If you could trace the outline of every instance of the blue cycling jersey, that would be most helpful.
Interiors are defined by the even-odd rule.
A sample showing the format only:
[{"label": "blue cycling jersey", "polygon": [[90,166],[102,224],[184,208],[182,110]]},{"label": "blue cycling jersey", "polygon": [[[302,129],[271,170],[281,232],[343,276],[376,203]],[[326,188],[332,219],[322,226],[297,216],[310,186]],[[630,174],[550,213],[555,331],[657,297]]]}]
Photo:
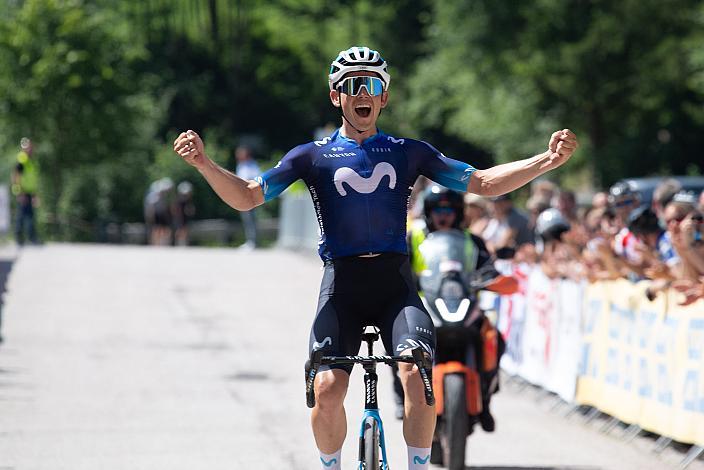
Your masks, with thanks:
[{"label": "blue cycling jersey", "polygon": [[466,191],[471,175],[475,169],[468,164],[448,158],[425,142],[404,138],[396,138],[380,132],[360,143],[341,135],[339,129],[329,137],[296,147],[287,153],[276,166],[257,178],[263,190],[266,201],[273,199],[296,180],[302,179],[310,191],[320,228],[319,254],[324,261],[352,255],[387,252],[406,253],[406,220],[410,193],[418,176],[423,175],[439,184],[458,191]]}]

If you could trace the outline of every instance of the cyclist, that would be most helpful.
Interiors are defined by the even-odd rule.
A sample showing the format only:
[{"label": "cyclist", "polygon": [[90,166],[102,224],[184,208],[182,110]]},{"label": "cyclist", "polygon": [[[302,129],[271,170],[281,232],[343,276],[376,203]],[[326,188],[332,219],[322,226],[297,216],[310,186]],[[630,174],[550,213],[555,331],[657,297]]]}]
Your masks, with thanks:
[{"label": "cyclist", "polygon": [[[406,247],[406,214],[411,188],[419,174],[456,191],[470,191],[487,197],[508,193],[567,161],[578,146],[576,136],[566,129],[552,133],[546,151],[533,157],[483,170],[477,170],[468,164],[448,158],[425,142],[388,135],[377,129],[376,122],[380,112],[388,104],[390,77],[386,62],[378,52],[365,47],[353,47],[339,53],[331,65],[328,77],[330,101],[341,111],[341,127],[321,140],[298,146],[287,153],[276,166],[255,179],[247,181],[215,164],[206,154],[202,140],[191,130],[181,133],[174,142],[174,151],[201,173],[219,196],[235,210],[246,211],[274,198],[296,180],[303,179],[311,194],[320,229],[319,253],[325,265],[316,317],[312,326],[309,344],[311,349],[323,349],[325,355],[354,355],[359,351],[361,327],[366,324],[379,325],[386,349],[409,355],[411,348],[420,345],[432,356],[434,341],[433,325],[418,296],[413,282]],[[343,403],[348,384],[351,367],[339,366],[320,372],[316,379],[316,405],[312,412],[312,428],[324,469],[339,469],[341,448],[346,435],[346,421]],[[408,448],[409,469],[427,469],[435,422],[435,408],[426,405],[420,375],[414,365],[401,364],[400,373],[406,399],[403,432]]]}]

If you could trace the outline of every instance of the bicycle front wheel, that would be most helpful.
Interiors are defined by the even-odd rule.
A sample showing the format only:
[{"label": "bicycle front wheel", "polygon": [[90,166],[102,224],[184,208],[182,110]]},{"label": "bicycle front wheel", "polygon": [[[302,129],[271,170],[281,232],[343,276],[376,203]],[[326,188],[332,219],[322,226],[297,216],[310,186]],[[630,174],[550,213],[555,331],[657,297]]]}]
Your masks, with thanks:
[{"label": "bicycle front wheel", "polygon": [[360,458],[363,470],[380,470],[379,449],[380,449],[379,440],[379,427],[377,421],[372,417],[367,417],[364,422],[363,427],[363,434],[360,438]]}]

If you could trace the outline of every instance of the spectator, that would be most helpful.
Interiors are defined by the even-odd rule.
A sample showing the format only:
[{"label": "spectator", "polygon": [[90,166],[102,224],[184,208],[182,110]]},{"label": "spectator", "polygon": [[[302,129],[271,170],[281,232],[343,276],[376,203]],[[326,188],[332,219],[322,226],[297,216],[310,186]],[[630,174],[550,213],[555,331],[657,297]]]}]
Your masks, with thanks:
[{"label": "spectator", "polygon": [[608,198],[609,207],[613,210],[620,228],[625,228],[627,224],[630,213],[640,205],[640,197],[627,183],[622,182],[614,184],[610,189]]},{"label": "spectator", "polygon": [[16,240],[19,245],[23,245],[25,240],[25,231],[31,243],[36,244],[37,240],[34,215],[36,206],[38,205],[37,193],[39,181],[39,169],[37,164],[33,157],[33,148],[32,143],[29,138],[23,137],[20,143],[21,150],[17,156],[17,162],[12,174],[12,193],[16,197],[17,207],[15,234]]},{"label": "spectator", "polygon": [[698,208],[700,213],[704,214],[704,192],[703,190],[700,194],[698,204]]},{"label": "spectator", "polygon": [[175,234],[175,244],[178,246],[187,246],[189,243],[189,237],[188,224],[195,214],[195,206],[193,202],[193,187],[191,183],[187,181],[181,181],[177,187],[177,194],[173,210],[173,218]]},{"label": "spectator", "polygon": [[578,223],[576,198],[573,191],[560,190],[554,198],[552,206],[558,209],[563,216],[571,224]]},{"label": "spectator", "polygon": [[579,255],[577,250],[566,241],[564,237],[572,228],[570,223],[557,208],[551,208],[542,212],[537,218],[535,231],[539,242],[538,250],[541,252],[542,270],[549,278],[571,278],[576,279],[581,276],[582,269],[579,263]]},{"label": "spectator", "polygon": [[544,179],[536,179],[531,184],[531,197],[536,197],[542,200],[546,200],[551,201],[557,192],[559,187],[554,183],[548,180]]},{"label": "spectator", "polygon": [[489,222],[488,207],[486,200],[482,197],[469,192],[464,195],[464,222],[467,230],[469,230],[471,234],[478,236],[482,234]]},{"label": "spectator", "polygon": [[492,204],[492,216],[481,236],[494,255],[500,248],[517,248],[526,243],[534,243],[534,237],[528,226],[528,218],[514,208],[510,194],[506,194],[501,196],[491,198]]},{"label": "spectator", "polygon": [[682,185],[676,180],[672,178],[668,178],[659,183],[653,194],[652,206],[653,210],[661,221],[664,223],[664,210],[668,203],[673,199],[674,195],[682,189]]},{"label": "spectator", "polygon": [[664,214],[667,225],[667,229],[675,251],[681,260],[681,267],[680,278],[696,281],[700,276],[704,276],[704,246],[702,242],[702,215],[694,208],[698,198],[692,193],[680,192],[675,195],[670,203],[666,206]]},{"label": "spectator", "polygon": [[607,208],[609,205],[608,199],[608,195],[605,191],[601,191],[594,194],[592,198],[592,208],[596,209],[600,209]]},{"label": "spectator", "polygon": [[529,198],[526,204],[526,207],[529,213],[529,228],[534,231],[536,227],[536,222],[539,215],[544,211],[551,207],[550,200],[546,198],[540,194],[535,194]]},{"label": "spectator", "polygon": [[597,208],[589,212],[586,222],[586,229],[590,237],[582,251],[582,258],[585,265],[587,278],[593,282],[599,280],[615,279],[620,277],[624,274],[623,265],[615,255],[612,248],[614,238],[619,230],[615,214],[610,208]]},{"label": "spectator", "polygon": [[172,218],[173,182],[170,178],[166,177],[153,182],[150,186],[144,200],[144,216],[147,229],[149,244],[159,246],[171,245],[172,241]]},{"label": "spectator", "polygon": [[[236,175],[245,180],[252,180],[259,176],[261,172],[259,167],[254,160],[252,150],[246,146],[239,146],[235,151],[236,162]],[[255,209],[251,209],[253,210],[240,212],[244,229],[246,242],[240,247],[246,249],[254,249],[257,245],[257,233]]]},{"label": "spectator", "polygon": [[641,259],[651,260],[657,260],[669,266],[675,266],[678,262],[677,256],[671,245],[666,239],[666,231],[662,229],[659,223],[658,217],[652,209],[644,207],[640,207],[631,214],[628,228],[633,235],[638,239],[641,244],[639,250],[641,253]]},{"label": "spectator", "polygon": [[615,219],[619,229],[613,241],[613,251],[620,257],[632,265],[640,265],[640,255],[637,248],[638,240],[628,228],[629,217],[633,210],[639,207],[640,203],[639,195],[631,189],[627,183],[620,182],[612,186],[609,191],[609,204],[615,215]]},{"label": "spectator", "polygon": [[646,296],[652,301],[658,293],[668,288],[674,279],[670,268],[677,264],[677,259],[670,244],[665,242],[666,233],[661,227],[657,216],[651,208],[641,207],[631,213],[629,224],[629,230],[640,242],[636,248],[640,257],[640,264],[634,268],[640,275],[653,281],[646,290]]}]

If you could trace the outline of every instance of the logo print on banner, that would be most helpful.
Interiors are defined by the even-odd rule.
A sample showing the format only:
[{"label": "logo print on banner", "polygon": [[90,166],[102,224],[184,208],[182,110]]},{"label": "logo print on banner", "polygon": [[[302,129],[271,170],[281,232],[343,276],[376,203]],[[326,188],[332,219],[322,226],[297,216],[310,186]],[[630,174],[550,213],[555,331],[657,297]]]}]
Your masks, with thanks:
[{"label": "logo print on banner", "polygon": [[381,181],[385,176],[389,176],[389,188],[394,190],[396,183],[397,176],[394,168],[389,162],[380,162],[375,166],[371,176],[368,178],[364,178],[352,169],[347,167],[339,168],[334,175],[334,183],[337,190],[341,196],[346,196],[347,192],[343,185],[347,184],[358,193],[368,194],[374,192],[378,187]]}]

